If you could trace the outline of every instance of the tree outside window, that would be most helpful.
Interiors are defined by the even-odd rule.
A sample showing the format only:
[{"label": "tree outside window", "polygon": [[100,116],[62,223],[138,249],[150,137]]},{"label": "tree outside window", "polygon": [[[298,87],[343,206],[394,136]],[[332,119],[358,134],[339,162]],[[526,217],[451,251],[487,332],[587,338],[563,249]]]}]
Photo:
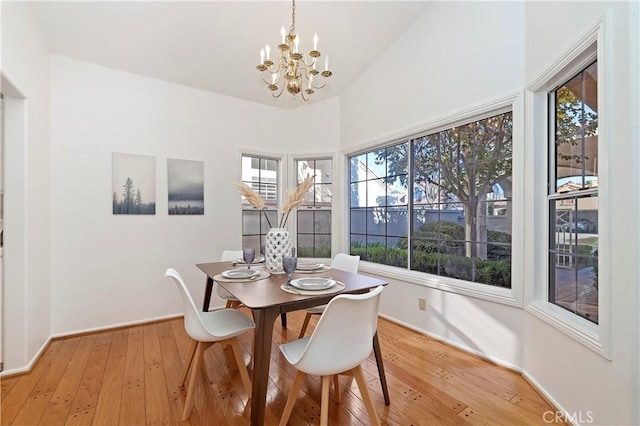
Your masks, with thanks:
[{"label": "tree outside window", "polygon": [[512,141],[512,113],[508,112],[479,120],[351,158],[351,252],[371,261],[387,264],[454,278],[504,287],[511,287],[511,215]]}]

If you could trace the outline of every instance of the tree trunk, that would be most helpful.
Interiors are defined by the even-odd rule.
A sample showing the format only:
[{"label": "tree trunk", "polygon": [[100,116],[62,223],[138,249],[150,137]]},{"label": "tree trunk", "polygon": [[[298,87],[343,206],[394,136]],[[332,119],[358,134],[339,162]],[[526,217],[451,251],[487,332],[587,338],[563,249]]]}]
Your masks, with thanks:
[{"label": "tree trunk", "polygon": [[487,209],[486,194],[483,194],[480,198],[478,202],[477,212],[476,219],[477,217],[476,226],[476,242],[479,244],[476,244],[476,256],[481,259],[487,259],[487,216],[486,211]]},{"label": "tree trunk", "polygon": [[475,257],[476,253],[476,244],[472,242],[475,239],[472,237],[476,235],[476,223],[477,201],[474,199],[464,204],[465,232],[465,253],[467,257],[471,258]]}]

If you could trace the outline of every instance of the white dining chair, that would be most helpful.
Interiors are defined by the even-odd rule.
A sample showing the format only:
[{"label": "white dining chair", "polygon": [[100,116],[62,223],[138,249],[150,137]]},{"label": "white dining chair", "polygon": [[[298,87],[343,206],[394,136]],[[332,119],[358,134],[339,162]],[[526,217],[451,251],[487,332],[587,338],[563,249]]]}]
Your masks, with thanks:
[{"label": "white dining chair", "polygon": [[[216,292],[218,296],[222,298],[226,302],[225,307],[228,308],[236,308],[240,305],[240,301],[225,289],[216,284]],[[220,261],[234,261],[243,258],[243,254],[242,250],[224,250],[221,256]]]},{"label": "white dining chair", "polygon": [[[354,256],[343,253],[338,253],[332,261],[330,265],[331,269],[338,269],[353,273],[357,273],[359,264],[360,256]],[[309,308],[306,309],[306,314],[299,334],[299,338],[303,337],[310,321],[313,315],[321,315],[324,311],[326,305],[322,305]]]},{"label": "white dining chair", "polygon": [[246,392],[251,396],[251,383],[248,372],[237,337],[255,327],[254,322],[238,310],[225,308],[208,312],[203,312],[197,308],[192,297],[181,276],[174,268],[168,268],[164,277],[171,277],[175,282],[182,297],[184,313],[184,324],[186,332],[192,340],[184,364],[180,379],[179,385],[183,386],[190,367],[191,371],[182,418],[184,422],[190,417],[193,401],[195,380],[202,363],[204,351],[215,343],[224,343],[230,345]]},{"label": "white dining chair", "polygon": [[286,425],[290,416],[305,374],[321,376],[321,426],[328,425],[328,398],[330,382],[333,376],[336,400],[340,404],[340,395],[338,381],[338,374],[354,376],[369,416],[370,424],[380,424],[362,372],[361,365],[369,356],[372,350],[372,341],[377,328],[380,294],[383,288],[379,286],[365,294],[353,295],[338,295],[328,303],[312,335],[280,345],[280,350],[288,362],[298,370],[280,421],[280,426]]}]

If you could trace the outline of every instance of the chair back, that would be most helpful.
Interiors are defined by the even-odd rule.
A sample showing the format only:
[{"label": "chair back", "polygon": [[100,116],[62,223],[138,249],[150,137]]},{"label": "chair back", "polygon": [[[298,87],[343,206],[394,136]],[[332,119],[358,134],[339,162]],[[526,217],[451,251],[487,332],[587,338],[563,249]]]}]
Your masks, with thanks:
[{"label": "chair back", "polygon": [[241,250],[224,250],[221,256],[220,261],[232,261],[243,258],[243,251]]},{"label": "chair back", "polygon": [[344,253],[338,253],[334,258],[331,263],[331,269],[337,269],[342,270],[353,273],[357,273],[359,264],[360,256],[358,255],[356,256],[348,255]]},{"label": "chair back", "polygon": [[367,359],[372,350],[373,337],[377,328],[380,294],[384,286],[379,286],[366,294],[350,295],[338,295],[329,302],[308,342],[307,346],[295,367],[308,374],[319,375],[330,375],[346,371],[359,365]]},{"label": "chair back", "polygon": [[169,277],[173,279],[177,286],[182,297],[184,314],[184,324],[187,334],[193,339],[197,341],[210,341],[211,335],[203,323],[198,309],[184,281],[178,272],[172,268],[168,268],[165,274],[165,277]]}]

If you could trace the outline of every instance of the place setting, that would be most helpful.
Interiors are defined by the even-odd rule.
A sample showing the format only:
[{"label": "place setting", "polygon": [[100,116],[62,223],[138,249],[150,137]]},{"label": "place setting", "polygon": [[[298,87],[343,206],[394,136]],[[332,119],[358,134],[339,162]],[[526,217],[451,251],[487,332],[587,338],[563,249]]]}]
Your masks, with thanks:
[{"label": "place setting", "polygon": [[329,271],[331,267],[322,263],[318,263],[307,261],[302,261],[298,263],[295,272],[303,274],[310,274]]},{"label": "place setting", "polygon": [[[268,277],[271,275],[269,271],[263,268],[259,269],[251,269],[251,263],[260,263],[260,257],[256,262],[255,257],[255,249],[244,249],[243,252],[242,264],[248,266],[245,268],[243,267],[226,270],[214,277],[214,280],[221,282],[244,282],[260,280]],[[233,265],[240,264],[240,259],[231,264]],[[264,262],[264,257],[262,257],[262,262]]]},{"label": "place setting", "polygon": [[[330,277],[307,277],[292,279],[293,272],[300,272],[300,266],[296,257],[286,256],[283,259],[283,268],[288,278],[287,282],[281,285],[281,289],[286,292],[299,295],[318,295],[335,293],[341,291],[345,288],[344,284]],[[325,265],[319,264],[312,264],[316,267],[306,272],[317,272]]]}]

